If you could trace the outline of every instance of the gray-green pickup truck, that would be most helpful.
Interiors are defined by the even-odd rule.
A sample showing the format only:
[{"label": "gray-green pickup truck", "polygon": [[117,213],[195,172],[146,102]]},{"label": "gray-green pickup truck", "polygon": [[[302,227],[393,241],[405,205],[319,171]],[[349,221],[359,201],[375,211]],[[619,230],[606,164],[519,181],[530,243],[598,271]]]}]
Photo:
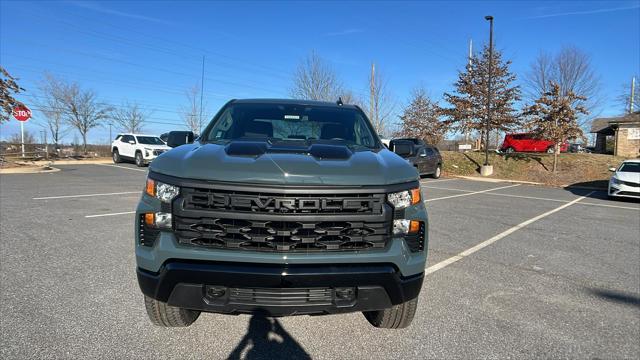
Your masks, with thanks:
[{"label": "gray-green pickup truck", "polygon": [[265,312],[271,316],[308,315],[362,312],[373,326],[383,328],[402,328],[410,325],[415,313],[424,275],[428,237],[428,220],[416,169],[405,160],[385,148],[362,110],[357,106],[335,103],[295,100],[252,99],[229,101],[193,143],[192,134],[170,132],[167,142],[173,149],[162,154],[150,164],[145,189],[136,211],[135,246],[138,283],[144,295],[147,312],[153,324],[170,327],[191,325],[202,311],[229,314]]}]

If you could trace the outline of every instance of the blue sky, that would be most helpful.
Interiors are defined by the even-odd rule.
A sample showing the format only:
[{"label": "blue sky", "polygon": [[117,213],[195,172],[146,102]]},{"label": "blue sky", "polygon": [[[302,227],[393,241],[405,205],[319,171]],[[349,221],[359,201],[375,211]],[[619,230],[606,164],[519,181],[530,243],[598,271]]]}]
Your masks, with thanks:
[{"label": "blue sky", "polygon": [[[299,61],[313,50],[330,62],[346,85],[358,95],[366,96],[368,71],[372,60],[388,80],[394,99],[402,106],[415,86],[424,86],[435,99],[440,99],[443,92],[451,90],[459,69],[464,68],[469,38],[478,46],[488,40],[488,23],[482,18],[490,13],[495,19],[495,42],[506,58],[513,61],[512,70],[521,77],[540,50],[554,52],[564,45],[573,45],[590,54],[596,71],[602,78],[605,101],[601,115],[616,115],[621,110],[615,99],[632,76],[640,74],[640,1],[564,1],[510,2],[506,1],[390,2],[373,1],[345,2],[176,2],[74,1],[52,2],[0,1],[0,63],[18,78],[27,92],[20,99],[32,105],[42,74],[46,71],[96,91],[102,100],[118,105],[126,101],[137,102],[152,114],[144,132],[158,133],[180,127],[179,109],[185,102],[185,91],[200,82],[202,56],[205,56],[205,99],[212,114],[230,98],[263,97],[286,97],[291,83],[291,75]],[[6,138],[20,130],[16,120],[0,126],[0,137]],[[89,137],[92,142],[108,142],[107,127],[91,130]],[[36,112],[25,128],[37,133],[42,116]],[[74,140],[72,131],[65,141]]]}]

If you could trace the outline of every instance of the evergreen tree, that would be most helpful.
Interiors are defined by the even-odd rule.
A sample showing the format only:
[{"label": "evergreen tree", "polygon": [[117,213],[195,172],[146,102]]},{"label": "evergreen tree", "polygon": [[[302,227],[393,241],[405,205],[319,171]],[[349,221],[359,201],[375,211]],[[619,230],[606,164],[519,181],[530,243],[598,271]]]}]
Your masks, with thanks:
[{"label": "evergreen tree", "polygon": [[424,89],[421,88],[414,91],[410,103],[404,108],[403,113],[400,117],[401,121],[401,128],[398,134],[399,136],[423,139],[427,143],[435,145],[439,143],[443,138],[447,130],[447,126],[441,119],[438,105],[429,98]]},{"label": "evergreen tree", "polygon": [[[455,84],[455,93],[445,93],[444,98],[451,106],[441,110],[454,130],[464,134],[473,131],[483,132],[486,126],[487,112],[489,61],[489,49],[486,45],[480,54],[472,58],[465,71],[459,72],[458,80]],[[513,84],[517,78],[510,70],[511,61],[503,61],[501,52],[494,49],[493,55],[492,74],[491,117],[490,130],[507,131],[519,126],[519,119],[514,104],[520,99],[521,94],[519,86]]]},{"label": "evergreen tree", "polygon": [[560,145],[565,141],[572,138],[584,138],[583,132],[579,124],[578,119],[579,114],[588,114],[586,108],[579,103],[586,99],[581,96],[575,95],[572,91],[568,91],[563,95],[559,84],[552,81],[549,84],[549,91],[545,93],[531,105],[525,108],[523,113],[527,118],[527,122],[526,127],[534,133],[537,137],[547,139],[554,142],[554,153],[553,172],[556,172],[557,168],[558,155],[560,151]]}]

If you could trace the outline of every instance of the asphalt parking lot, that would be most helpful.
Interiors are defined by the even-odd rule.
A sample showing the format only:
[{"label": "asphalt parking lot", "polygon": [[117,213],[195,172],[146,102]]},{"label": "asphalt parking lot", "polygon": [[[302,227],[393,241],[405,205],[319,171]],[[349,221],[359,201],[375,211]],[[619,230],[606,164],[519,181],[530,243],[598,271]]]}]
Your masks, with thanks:
[{"label": "asphalt parking lot", "polygon": [[129,164],[60,166],[60,172],[42,174],[0,175],[0,358],[272,358],[276,357],[332,359],[449,358],[640,358],[640,203],[631,201],[610,201],[602,191],[555,189],[507,183],[490,183],[456,179],[422,180],[431,225],[427,273],[416,317],[411,327],[404,330],[380,330],[372,328],[361,314],[314,317],[304,316],[272,319],[204,314],[188,329],[167,329],[155,327],[148,321],[136,279],[133,246],[133,211],[144,183],[147,170]]}]

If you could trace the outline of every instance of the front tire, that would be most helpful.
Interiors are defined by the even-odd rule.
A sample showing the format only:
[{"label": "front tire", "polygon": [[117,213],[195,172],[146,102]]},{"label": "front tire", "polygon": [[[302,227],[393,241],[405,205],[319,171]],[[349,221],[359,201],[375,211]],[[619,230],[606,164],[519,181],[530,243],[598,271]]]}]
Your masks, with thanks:
[{"label": "front tire", "polygon": [[164,327],[186,327],[191,325],[200,316],[200,311],[190,310],[172,306],[149,297],[145,295],[145,306],[149,319],[154,325]]},{"label": "front tire", "polygon": [[515,149],[513,147],[509,147],[505,150],[505,153],[510,154],[511,154],[515,153]]},{"label": "front tire", "polygon": [[439,163],[436,168],[436,169],[432,175],[433,178],[436,179],[440,178],[441,174],[441,166]]},{"label": "front tire", "polygon": [[546,151],[547,154],[554,154],[555,150],[554,147],[549,147]]},{"label": "front tire", "polygon": [[135,156],[135,163],[138,167],[142,167],[146,164],[144,164],[144,160],[142,156],[142,153],[138,152],[137,152]]},{"label": "front tire", "polygon": [[414,317],[417,308],[418,298],[416,298],[400,304],[399,304],[387,309],[375,311],[362,312],[365,317],[374,327],[378,328],[399,329],[408,327],[411,323]]},{"label": "front tire", "polygon": [[116,164],[121,162],[121,157],[120,159],[119,151],[116,149],[114,149],[112,153],[112,158],[114,163]]}]

